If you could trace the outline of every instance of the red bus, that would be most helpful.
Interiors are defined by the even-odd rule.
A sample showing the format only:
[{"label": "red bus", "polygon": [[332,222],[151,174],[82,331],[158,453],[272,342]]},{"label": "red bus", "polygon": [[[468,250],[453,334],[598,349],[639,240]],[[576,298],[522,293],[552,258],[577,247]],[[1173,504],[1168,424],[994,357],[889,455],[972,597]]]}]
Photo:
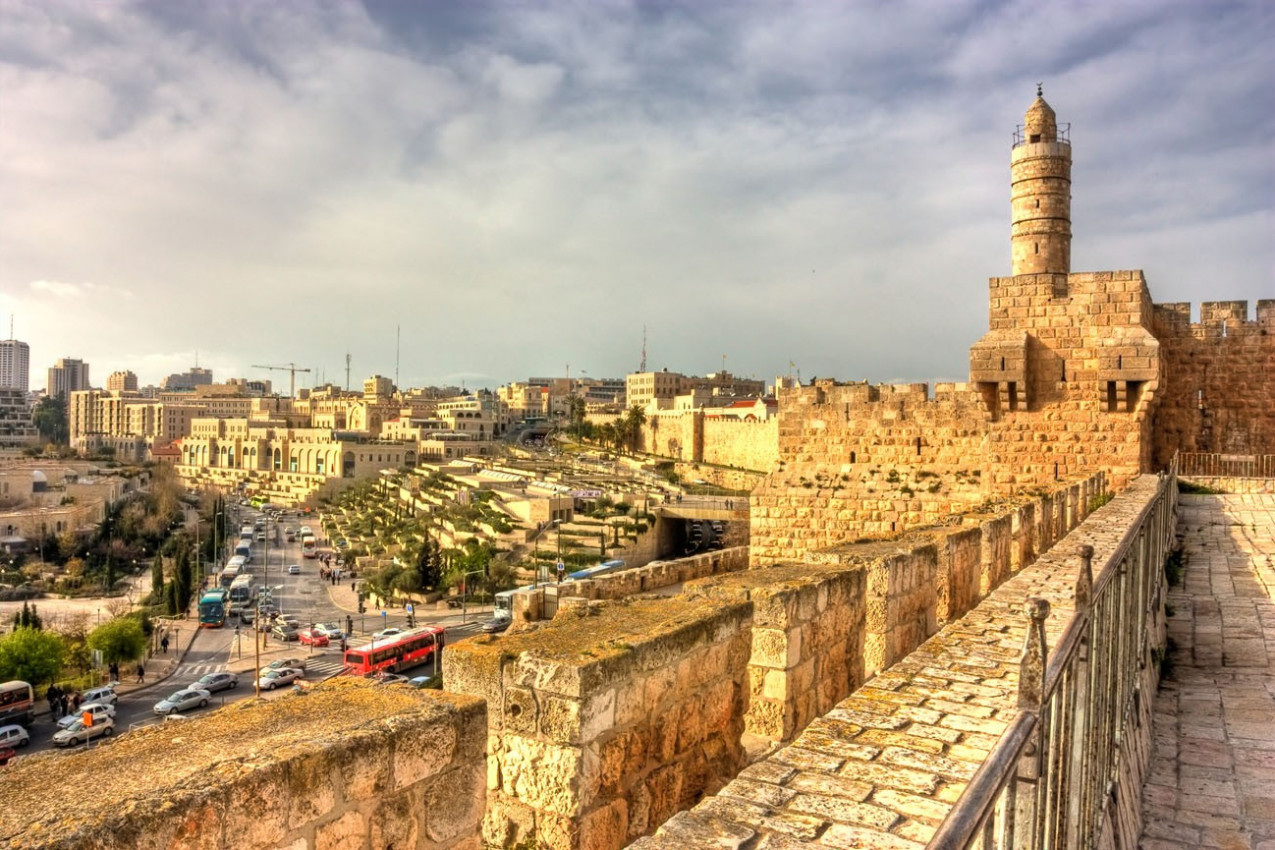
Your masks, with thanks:
[{"label": "red bus", "polygon": [[441,651],[445,642],[444,628],[438,627],[421,627],[366,644],[347,649],[344,655],[344,674],[349,675],[366,675],[380,672],[391,673],[423,664],[433,660],[435,651]]}]

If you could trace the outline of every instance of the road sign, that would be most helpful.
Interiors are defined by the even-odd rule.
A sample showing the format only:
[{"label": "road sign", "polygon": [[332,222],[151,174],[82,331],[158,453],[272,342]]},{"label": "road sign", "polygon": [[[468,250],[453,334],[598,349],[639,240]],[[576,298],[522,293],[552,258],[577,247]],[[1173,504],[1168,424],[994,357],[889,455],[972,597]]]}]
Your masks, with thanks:
[{"label": "road sign", "polygon": [[410,614],[414,614],[414,608],[413,604],[409,602],[405,604],[405,613]]}]

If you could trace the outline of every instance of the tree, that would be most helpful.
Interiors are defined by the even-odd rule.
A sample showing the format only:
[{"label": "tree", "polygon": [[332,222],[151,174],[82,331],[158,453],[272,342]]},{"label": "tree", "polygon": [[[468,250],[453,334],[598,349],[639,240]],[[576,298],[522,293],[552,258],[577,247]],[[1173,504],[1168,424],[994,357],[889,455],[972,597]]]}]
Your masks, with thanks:
[{"label": "tree", "polygon": [[56,444],[66,444],[68,440],[66,401],[58,396],[46,396],[37,403],[32,410],[32,422],[44,440]]},{"label": "tree", "polygon": [[35,605],[24,601],[22,609],[14,616],[14,629],[24,628],[33,629],[38,631],[43,629],[43,624]]},{"label": "tree", "polygon": [[642,428],[646,421],[646,412],[640,405],[633,405],[630,409],[623,422],[623,433],[624,441],[631,450],[636,450],[641,441],[641,434]]},{"label": "tree", "polygon": [[35,685],[55,681],[62,669],[66,654],[66,646],[62,637],[54,633],[31,628],[18,628],[10,634],[0,639],[0,680],[23,680]]},{"label": "tree", "polygon": [[421,546],[416,568],[416,573],[419,579],[419,589],[423,591],[435,589],[439,584],[441,579],[441,565],[439,561],[439,544],[427,535]]},{"label": "tree", "polygon": [[153,598],[160,599],[164,589],[163,564],[163,557],[157,554],[152,561],[152,573],[151,577]]},{"label": "tree", "polygon": [[119,617],[97,627],[88,636],[88,645],[93,649],[101,652],[105,662],[109,664],[132,660],[141,656],[146,649],[147,641],[140,622],[133,617]]}]

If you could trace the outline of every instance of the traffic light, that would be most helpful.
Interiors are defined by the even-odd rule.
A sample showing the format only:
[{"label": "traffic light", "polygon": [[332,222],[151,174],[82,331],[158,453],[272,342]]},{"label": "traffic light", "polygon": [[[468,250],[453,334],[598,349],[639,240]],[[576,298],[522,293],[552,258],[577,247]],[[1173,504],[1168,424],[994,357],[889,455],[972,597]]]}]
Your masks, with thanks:
[{"label": "traffic light", "polygon": [[408,628],[414,628],[414,613],[407,613],[407,624]]},{"label": "traffic light", "polygon": [[366,610],[365,604],[362,598],[360,598],[358,604],[358,613],[363,614]]}]

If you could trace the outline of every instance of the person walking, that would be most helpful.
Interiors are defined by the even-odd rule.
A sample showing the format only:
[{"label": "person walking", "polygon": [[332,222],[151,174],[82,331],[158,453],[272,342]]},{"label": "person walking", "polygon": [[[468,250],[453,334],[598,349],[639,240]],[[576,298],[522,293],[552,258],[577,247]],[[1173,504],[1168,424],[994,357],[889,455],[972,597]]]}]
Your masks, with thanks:
[{"label": "person walking", "polygon": [[145,670],[143,664],[139,663],[136,668],[137,678],[137,683],[145,683]]},{"label": "person walking", "polygon": [[51,715],[57,720],[60,716],[59,710],[60,706],[59,698],[61,692],[56,685],[51,685],[46,694]]},{"label": "person walking", "polygon": [[161,649],[162,653],[166,654],[168,650],[169,646],[169,639],[166,634],[161,640]]}]

